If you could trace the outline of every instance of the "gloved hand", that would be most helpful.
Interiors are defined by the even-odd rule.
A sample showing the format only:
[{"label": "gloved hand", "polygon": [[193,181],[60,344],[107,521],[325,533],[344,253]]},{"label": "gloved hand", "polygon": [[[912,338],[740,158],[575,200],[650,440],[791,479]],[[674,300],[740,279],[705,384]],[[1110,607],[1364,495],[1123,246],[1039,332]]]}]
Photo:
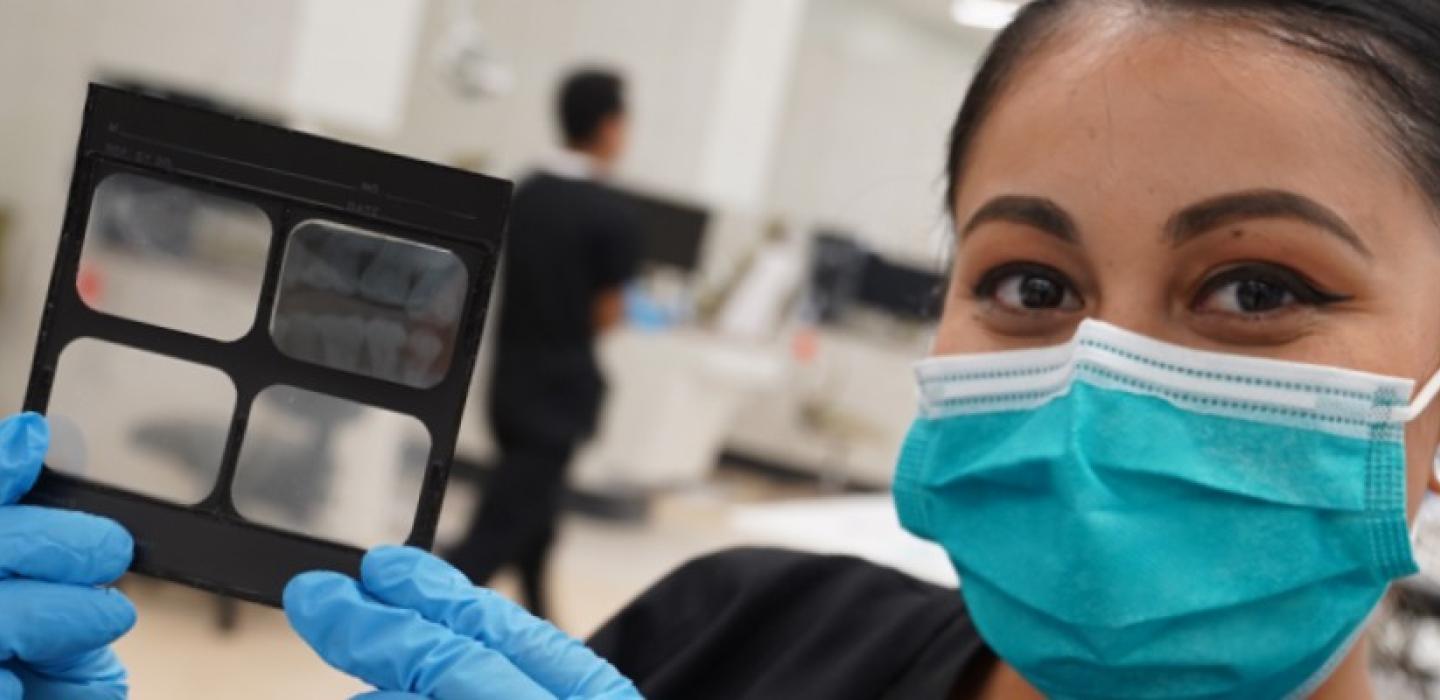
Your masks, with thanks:
[{"label": "gloved hand", "polygon": [[284,608],[293,627],[330,665],[370,683],[382,691],[362,696],[368,700],[427,697],[436,700],[533,700],[578,699],[637,700],[641,697],[632,683],[581,643],[494,592],[474,587],[463,574],[439,559],[414,548],[384,547],[370,551],[363,560],[360,581],[331,572],[308,572],[293,579],[284,592]]},{"label": "gloved hand", "polygon": [[35,484],[49,440],[49,428],[37,414],[24,414],[0,421],[0,700],[99,699],[125,698],[127,691],[125,670],[108,645],[129,630],[136,621],[136,610],[122,594],[102,586],[120,577],[129,566],[133,549],[132,538],[114,521],[80,513],[15,504]]}]

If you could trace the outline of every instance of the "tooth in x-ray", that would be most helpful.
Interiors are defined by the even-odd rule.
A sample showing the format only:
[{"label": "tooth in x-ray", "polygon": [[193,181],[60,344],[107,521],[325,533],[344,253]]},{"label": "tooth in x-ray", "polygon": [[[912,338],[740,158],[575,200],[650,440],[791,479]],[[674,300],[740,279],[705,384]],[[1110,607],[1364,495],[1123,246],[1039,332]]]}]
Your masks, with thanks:
[{"label": "tooth in x-ray", "polygon": [[350,316],[322,315],[317,318],[317,326],[323,339],[323,364],[333,368],[349,371],[357,371],[365,334],[365,323],[361,318]]},{"label": "tooth in x-ray", "polygon": [[457,321],[461,311],[467,281],[463,266],[450,254],[436,252],[443,257],[422,271],[405,304],[407,314],[412,318],[436,321],[449,324]]},{"label": "tooth in x-ray", "polygon": [[314,241],[315,236],[296,237],[294,244],[290,246],[285,265],[285,285],[290,286],[299,286],[322,291],[336,291],[348,295],[351,283],[343,278],[328,262],[313,252],[312,246],[318,246],[318,242]]},{"label": "tooth in x-ray", "polygon": [[[376,254],[381,245],[381,241],[371,235],[340,229],[330,234],[321,245],[316,247],[316,255],[334,275],[332,289],[343,294],[354,295],[364,264]],[[312,234],[305,237],[312,240],[317,237]],[[320,224],[311,224],[319,228]]]},{"label": "tooth in x-ray", "polygon": [[272,334],[277,347],[294,358],[313,362],[322,362],[324,357],[324,343],[317,315],[305,312],[276,313],[272,326]]},{"label": "tooth in x-ray", "polygon": [[380,248],[359,279],[359,290],[362,297],[375,302],[392,306],[402,306],[410,294],[411,283],[415,275],[415,259],[426,250],[410,244],[400,243],[387,243]]},{"label": "tooth in x-ray", "polygon": [[434,369],[435,363],[444,348],[444,342],[432,332],[425,330],[416,330],[410,334],[405,346],[407,359],[403,365],[401,382],[416,387],[431,387],[442,378]]},{"label": "tooth in x-ray", "polygon": [[368,361],[371,374],[376,377],[393,381],[400,379],[400,365],[402,349],[407,339],[407,334],[404,326],[397,322],[377,318],[371,320],[366,324],[365,347],[365,356]]}]

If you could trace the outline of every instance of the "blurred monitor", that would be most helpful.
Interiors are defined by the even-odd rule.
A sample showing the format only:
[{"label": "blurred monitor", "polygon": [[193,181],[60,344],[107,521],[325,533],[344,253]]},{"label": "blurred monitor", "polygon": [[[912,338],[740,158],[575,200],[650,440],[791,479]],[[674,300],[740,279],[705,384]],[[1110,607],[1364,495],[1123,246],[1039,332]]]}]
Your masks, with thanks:
[{"label": "blurred monitor", "polygon": [[874,307],[906,320],[919,321],[934,321],[940,317],[945,277],[931,269],[926,269],[889,260],[877,254],[870,253],[864,264],[856,300],[858,303]]},{"label": "blurred monitor", "polygon": [[933,269],[892,260],[871,250],[850,233],[823,229],[816,232],[811,243],[809,289],[808,298],[811,312],[816,320],[823,323],[839,323],[852,308],[865,307],[906,321],[927,322],[938,320],[941,311],[945,277]]},{"label": "blurred monitor", "polygon": [[695,205],[647,194],[611,187],[612,191],[624,201],[639,229],[642,245],[642,257],[647,264],[677,268],[685,272],[693,272],[698,269],[710,215],[707,210]]},{"label": "blurred monitor", "polygon": [[857,298],[868,253],[851,235],[842,232],[822,230],[816,233],[811,242],[810,251],[810,268],[808,298],[809,311],[815,321],[826,323],[837,323]]}]

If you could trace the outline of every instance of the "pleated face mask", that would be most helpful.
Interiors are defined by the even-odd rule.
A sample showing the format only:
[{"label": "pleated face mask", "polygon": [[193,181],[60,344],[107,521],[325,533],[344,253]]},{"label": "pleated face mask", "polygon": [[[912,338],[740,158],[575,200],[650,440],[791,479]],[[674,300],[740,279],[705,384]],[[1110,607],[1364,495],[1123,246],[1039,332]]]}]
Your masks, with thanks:
[{"label": "pleated face mask", "polygon": [[1051,348],[927,359],[917,367],[922,407],[901,452],[893,490],[904,527],[943,546],[960,574],[964,598],[980,633],[998,654],[1048,697],[1077,699],[1280,698],[1307,694],[1342,659],[1391,580],[1416,572],[1405,515],[1404,426],[1429,404],[1440,384],[1433,379],[1411,404],[1412,381],[1349,370],[1199,351],[1156,341],[1099,321],[1084,321],[1071,343]]}]

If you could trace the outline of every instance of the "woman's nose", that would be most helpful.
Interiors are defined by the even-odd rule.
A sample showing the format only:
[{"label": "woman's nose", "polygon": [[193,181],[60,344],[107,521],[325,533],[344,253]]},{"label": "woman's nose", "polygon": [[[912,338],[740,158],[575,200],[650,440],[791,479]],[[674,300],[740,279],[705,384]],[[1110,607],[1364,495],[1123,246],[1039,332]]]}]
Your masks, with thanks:
[{"label": "woman's nose", "polygon": [[1163,290],[1163,285],[1143,279],[1141,275],[1121,273],[1110,285],[1102,285],[1089,310],[1088,318],[1105,322],[1131,332],[1167,342],[1182,343],[1182,337],[1167,295]]}]

